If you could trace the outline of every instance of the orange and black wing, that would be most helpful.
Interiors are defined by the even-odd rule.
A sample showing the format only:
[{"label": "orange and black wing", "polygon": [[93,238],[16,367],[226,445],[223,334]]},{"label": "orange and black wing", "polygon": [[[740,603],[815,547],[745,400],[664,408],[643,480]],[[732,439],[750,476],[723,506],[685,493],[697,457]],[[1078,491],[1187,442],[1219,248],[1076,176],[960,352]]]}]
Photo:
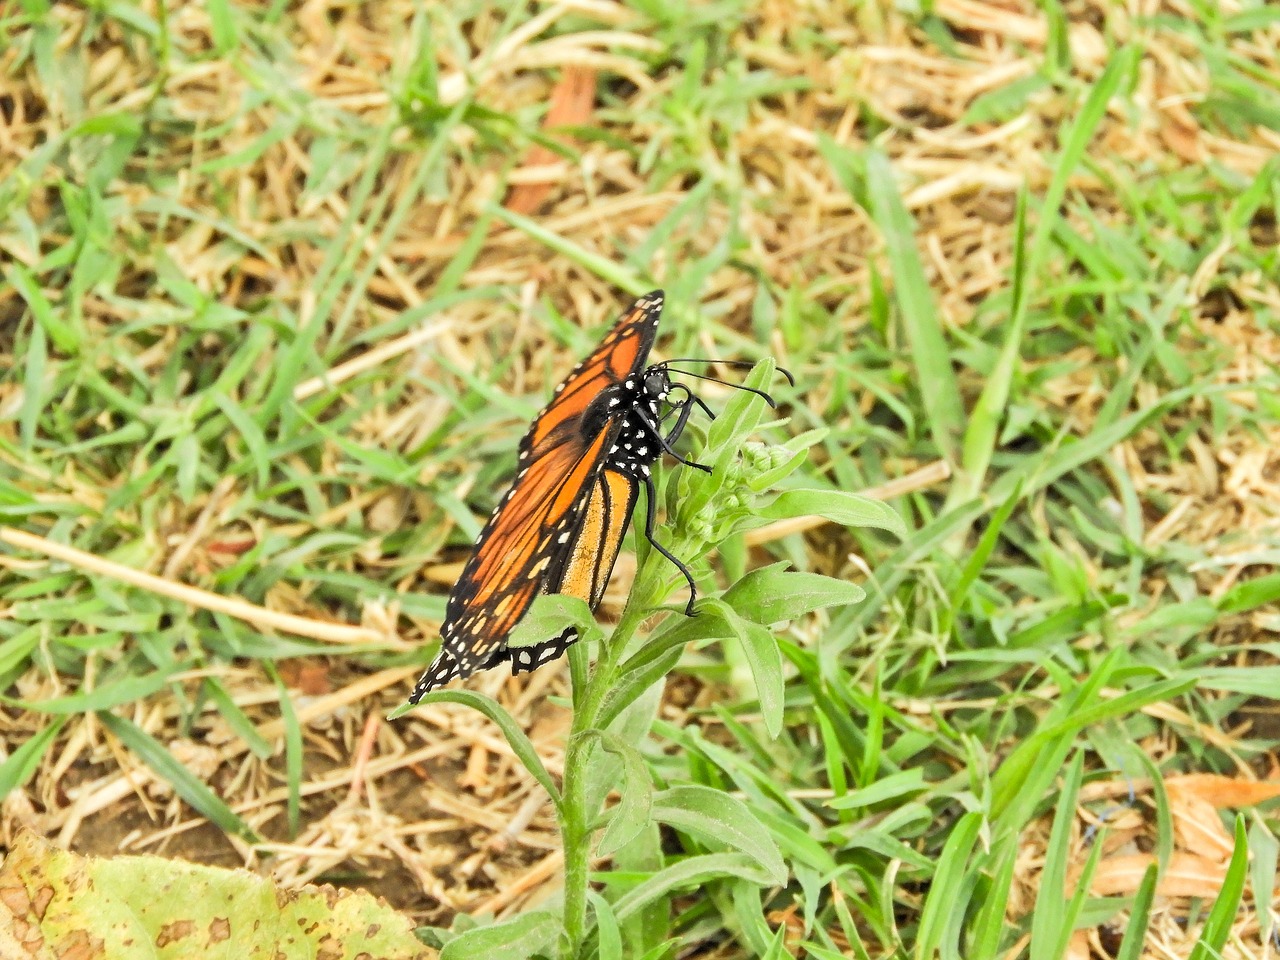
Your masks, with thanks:
[{"label": "orange and black wing", "polygon": [[[513,485],[487,522],[448,601],[439,655],[415,687],[409,701],[414,704],[428,691],[508,658],[506,639],[540,592],[566,592],[597,605],[611,571],[636,494],[633,481],[604,468],[624,410],[584,424],[583,416],[600,393],[640,373],[653,341],[663,299],[659,290],[636,302],[594,351],[557,388],[552,402],[539,414],[520,446],[519,470]],[[559,652],[573,640],[565,635],[516,652],[515,668],[526,669],[523,653],[541,656],[562,640]],[[616,507],[626,504],[619,521]],[[602,540],[592,540],[597,531],[604,532]]]},{"label": "orange and black wing", "polygon": [[565,437],[578,431],[579,420],[593,401],[607,387],[623,382],[643,369],[654,340],[663,304],[663,291],[657,290],[637,300],[593,352],[576,367],[555,390],[553,400],[536,418],[520,446],[521,461],[535,458]]},{"label": "orange and black wing", "polygon": [[[566,594],[581,599],[594,609],[599,605],[611,575],[637,499],[638,487],[636,480],[607,467],[601,470],[590,491],[568,543],[569,553],[548,583],[546,592]],[[529,672],[560,657],[578,638],[576,627],[568,626],[556,635],[537,643],[507,650],[513,673]]]}]

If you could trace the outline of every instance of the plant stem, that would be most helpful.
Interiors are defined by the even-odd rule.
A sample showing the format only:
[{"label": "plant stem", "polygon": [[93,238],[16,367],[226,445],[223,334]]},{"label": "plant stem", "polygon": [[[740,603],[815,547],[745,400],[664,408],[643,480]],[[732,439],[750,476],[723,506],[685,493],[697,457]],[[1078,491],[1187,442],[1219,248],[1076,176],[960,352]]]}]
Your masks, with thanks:
[{"label": "plant stem", "polygon": [[559,817],[564,863],[563,927],[560,948],[562,960],[579,960],[587,931],[587,898],[593,834],[598,811],[587,809],[591,752],[597,738],[592,735],[605,697],[614,682],[616,668],[627,643],[653,605],[651,597],[641,601],[634,592],[618,623],[607,640],[601,644],[600,656],[589,676],[573,720],[566,750]]},{"label": "plant stem", "polygon": [[564,855],[564,907],[561,952],[563,960],[577,960],[586,934],[586,917],[591,845],[591,833],[586,806],[586,768],[591,739],[578,730],[578,717],[575,716],[573,733],[566,751],[561,810],[561,836]]}]

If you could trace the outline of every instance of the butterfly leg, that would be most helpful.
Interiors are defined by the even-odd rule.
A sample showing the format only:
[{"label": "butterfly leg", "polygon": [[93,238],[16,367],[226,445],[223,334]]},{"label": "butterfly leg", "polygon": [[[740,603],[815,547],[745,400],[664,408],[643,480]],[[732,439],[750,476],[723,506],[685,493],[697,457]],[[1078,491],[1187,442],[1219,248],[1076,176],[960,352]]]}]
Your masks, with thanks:
[{"label": "butterfly leg", "polygon": [[691,399],[686,399],[673,406],[671,411],[677,414],[675,422],[664,439],[668,448],[674,445],[682,434],[687,424],[692,408]]},{"label": "butterfly leg", "polygon": [[646,489],[646,512],[644,534],[650,544],[676,567],[687,581],[690,595],[685,612],[689,617],[694,614],[693,608],[697,595],[696,584],[690,571],[680,560],[665,548],[654,536],[654,529],[656,517],[656,492],[654,483],[648,473],[644,472],[639,476]]},{"label": "butterfly leg", "polygon": [[683,465],[702,470],[709,473],[713,471],[710,467],[681,457],[673,448],[671,444],[682,433],[690,413],[690,407],[687,401],[678,405],[682,409],[677,418],[677,422],[670,434],[670,439],[662,434],[660,424],[654,422],[647,412],[637,409],[637,413],[663,451]]},{"label": "butterfly leg", "polygon": [[[699,407],[709,419],[715,420],[716,416],[707,404],[698,396],[691,391],[683,384],[672,384],[670,391],[680,390],[685,398],[678,402],[673,402],[673,409],[685,410],[691,402]],[[687,420],[687,413],[683,418]]]}]

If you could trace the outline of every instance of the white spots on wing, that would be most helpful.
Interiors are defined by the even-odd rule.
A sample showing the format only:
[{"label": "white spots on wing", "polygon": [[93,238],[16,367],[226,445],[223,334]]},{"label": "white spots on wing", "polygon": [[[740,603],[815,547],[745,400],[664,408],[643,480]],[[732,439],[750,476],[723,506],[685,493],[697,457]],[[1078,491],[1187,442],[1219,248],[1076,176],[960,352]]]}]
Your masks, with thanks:
[{"label": "white spots on wing", "polygon": [[563,544],[567,542],[570,538],[571,532],[566,530],[557,537],[557,543]]}]

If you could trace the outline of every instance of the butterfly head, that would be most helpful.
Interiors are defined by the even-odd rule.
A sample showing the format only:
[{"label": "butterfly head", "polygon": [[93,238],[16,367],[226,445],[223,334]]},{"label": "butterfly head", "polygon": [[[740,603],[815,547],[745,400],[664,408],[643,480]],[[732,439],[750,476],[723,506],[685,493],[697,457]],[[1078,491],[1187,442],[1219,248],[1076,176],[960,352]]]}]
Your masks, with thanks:
[{"label": "butterfly head", "polygon": [[656,405],[666,401],[672,384],[665,366],[655,365],[645,370],[642,376],[641,390],[645,399],[656,409]]}]

